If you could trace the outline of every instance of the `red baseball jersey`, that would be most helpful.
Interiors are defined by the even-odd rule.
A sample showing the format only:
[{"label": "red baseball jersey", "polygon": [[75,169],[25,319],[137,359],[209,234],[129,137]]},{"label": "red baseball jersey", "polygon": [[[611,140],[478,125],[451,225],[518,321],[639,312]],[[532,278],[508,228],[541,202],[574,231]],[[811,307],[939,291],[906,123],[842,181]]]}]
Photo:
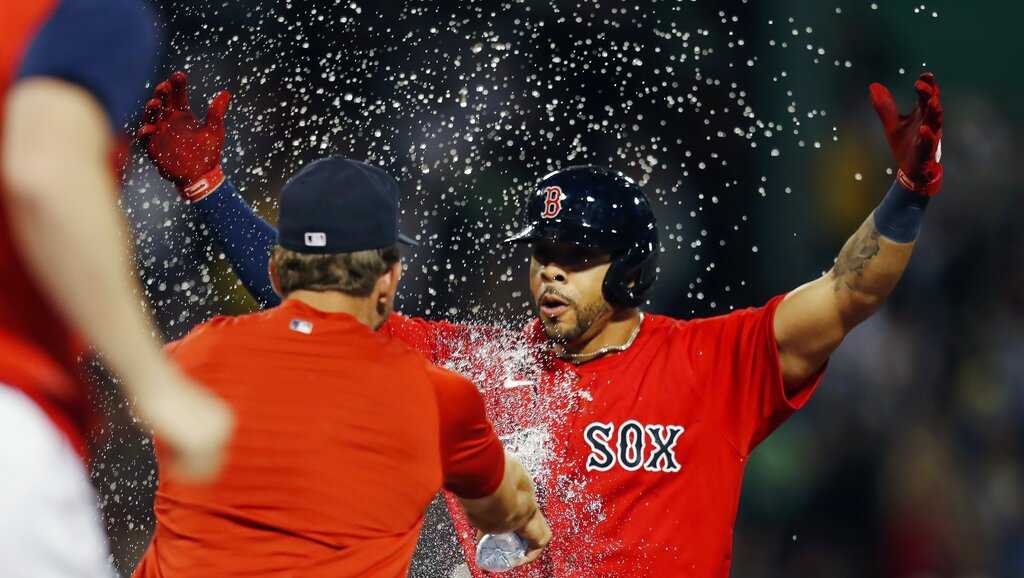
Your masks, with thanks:
[{"label": "red baseball jersey", "polygon": [[[671,576],[726,578],[729,573],[733,531],[745,465],[752,449],[809,399],[820,380],[820,375],[795,393],[784,390],[772,322],[781,295],[760,308],[745,309],[714,318],[685,321],[647,314],[631,348],[576,366],[548,356],[538,321],[527,326],[525,347],[510,352],[511,335],[502,336],[496,345],[470,345],[482,337],[471,328],[395,317],[383,329],[408,341],[442,362],[477,373],[495,426],[509,450],[521,456],[537,479],[539,496],[555,536],[546,554],[538,562],[505,575],[516,577],[566,577]],[[484,576],[473,564],[474,535],[457,508],[450,508],[473,576]]]},{"label": "red baseball jersey", "polygon": [[174,360],[192,377],[224,399],[235,411],[236,427],[221,476],[210,485],[187,485],[162,474],[155,503],[157,522],[154,537],[134,576],[138,578],[224,577],[241,576],[396,578],[407,574],[427,505],[442,487],[464,498],[481,498],[496,491],[504,474],[504,451],[486,417],[483,399],[475,386],[461,376],[435,366],[400,341],[375,332],[348,314],[320,312],[296,300],[286,300],[281,306],[254,315],[215,318],[168,347]]},{"label": "red baseball jersey", "polygon": [[[19,0],[4,3],[0,20],[0,133],[4,125],[4,100],[17,79],[36,77],[57,78],[86,89],[97,99],[113,126],[118,126],[144,85],[151,61],[156,57],[152,16],[135,0]],[[40,406],[83,456],[85,435],[93,417],[88,398],[88,387],[80,377],[77,362],[85,347],[37,283],[25,263],[12,237],[4,175],[0,173],[0,356],[0,383],[23,391]]]}]

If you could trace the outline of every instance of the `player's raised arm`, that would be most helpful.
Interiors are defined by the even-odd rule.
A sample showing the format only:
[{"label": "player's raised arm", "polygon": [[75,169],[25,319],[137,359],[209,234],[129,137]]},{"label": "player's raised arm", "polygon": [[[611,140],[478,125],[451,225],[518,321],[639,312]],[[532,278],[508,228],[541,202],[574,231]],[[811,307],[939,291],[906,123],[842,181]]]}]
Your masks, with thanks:
[{"label": "player's raised arm", "polygon": [[115,203],[120,188],[111,169],[111,153],[115,148],[114,130],[133,106],[131,92],[143,85],[155,52],[154,31],[147,12],[130,2],[63,2],[40,32],[23,61],[18,77],[4,102],[2,148],[3,201],[18,256],[61,313],[103,354],[109,367],[123,379],[123,386],[138,402],[137,408],[182,460],[183,474],[206,475],[215,471],[232,422],[228,409],[187,380],[162,356],[149,319],[137,304],[140,292],[125,257],[125,226]]},{"label": "player's raised arm", "polygon": [[[184,72],[176,72],[156,87],[145,108],[145,122],[137,134],[144,142],[148,156],[163,177],[175,185],[182,199],[189,203],[191,209],[209,228],[215,241],[224,251],[235,272],[262,309],[275,306],[281,302],[272,285],[267,270],[267,262],[277,237],[277,231],[250,208],[221,169],[222,150],[225,136],[224,120],[230,101],[230,94],[226,91],[219,92],[211,100],[205,121],[200,122],[191,111],[188,100],[188,80]],[[484,329],[480,334],[470,332],[467,326],[443,322],[393,316],[382,330],[400,339],[438,363],[443,363],[453,352],[472,349],[461,345],[469,341],[485,339],[496,340],[501,330],[497,328]]]},{"label": "player's raised arm", "polygon": [[876,83],[870,86],[872,102],[879,116],[898,167],[897,179],[883,200],[842,248],[832,269],[825,275],[792,291],[779,306],[774,321],[774,330],[778,344],[783,376],[788,390],[799,388],[820,369],[848,332],[875,312],[896,285],[909,261],[928,201],[941,188],[942,168],[939,163],[943,113],[939,97],[939,88],[932,73],[924,73],[915,84],[918,98],[916,107],[907,115],[899,115],[892,96],[884,86]]},{"label": "player's raised arm", "polygon": [[266,266],[277,232],[248,206],[231,181],[225,178],[221,165],[222,150],[225,136],[224,119],[231,97],[229,91],[222,91],[214,96],[209,106],[205,121],[200,122],[192,112],[188,100],[187,76],[182,72],[177,72],[157,86],[145,109],[145,121],[137,135],[144,140],[147,154],[163,177],[175,184],[181,197],[190,203],[196,213],[209,228],[242,282],[262,308],[278,305],[280,301],[271,284]]}]

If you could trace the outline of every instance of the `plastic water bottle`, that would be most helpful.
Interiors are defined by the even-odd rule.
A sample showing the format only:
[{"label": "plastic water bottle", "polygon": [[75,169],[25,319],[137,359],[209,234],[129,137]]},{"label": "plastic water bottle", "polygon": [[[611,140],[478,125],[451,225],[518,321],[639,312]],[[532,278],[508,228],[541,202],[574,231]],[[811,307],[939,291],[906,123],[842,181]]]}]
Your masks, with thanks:
[{"label": "plastic water bottle", "polygon": [[498,534],[487,534],[478,543],[476,551],[476,563],[479,568],[493,572],[504,572],[513,568],[521,562],[526,556],[526,543],[519,535],[513,532]]}]

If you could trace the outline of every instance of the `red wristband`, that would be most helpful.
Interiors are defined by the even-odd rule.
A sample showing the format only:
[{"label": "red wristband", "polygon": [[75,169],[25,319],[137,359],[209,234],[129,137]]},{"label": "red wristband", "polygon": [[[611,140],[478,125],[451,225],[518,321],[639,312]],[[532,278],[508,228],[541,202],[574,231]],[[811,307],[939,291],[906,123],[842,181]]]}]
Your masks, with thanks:
[{"label": "red wristband", "polygon": [[200,201],[212,193],[224,182],[225,177],[220,164],[212,170],[186,186],[179,186],[178,189],[182,197],[188,202],[193,203]]},{"label": "red wristband", "polygon": [[930,181],[923,183],[912,180],[902,169],[898,169],[897,174],[897,180],[901,186],[911,191],[930,197],[936,194],[941,186],[943,173],[941,169],[941,165],[933,164],[937,168],[935,176]]}]

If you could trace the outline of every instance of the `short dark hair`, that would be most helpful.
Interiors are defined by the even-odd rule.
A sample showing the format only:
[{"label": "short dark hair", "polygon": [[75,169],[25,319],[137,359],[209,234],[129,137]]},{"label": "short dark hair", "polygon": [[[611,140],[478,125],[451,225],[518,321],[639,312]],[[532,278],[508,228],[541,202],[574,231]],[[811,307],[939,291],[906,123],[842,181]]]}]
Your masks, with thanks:
[{"label": "short dark hair", "polygon": [[352,296],[365,297],[370,295],[376,282],[389,268],[400,260],[399,248],[395,245],[385,248],[343,253],[315,254],[300,253],[275,245],[271,258],[277,277],[280,290],[284,296],[297,290],[306,290],[319,292],[338,291]]}]

